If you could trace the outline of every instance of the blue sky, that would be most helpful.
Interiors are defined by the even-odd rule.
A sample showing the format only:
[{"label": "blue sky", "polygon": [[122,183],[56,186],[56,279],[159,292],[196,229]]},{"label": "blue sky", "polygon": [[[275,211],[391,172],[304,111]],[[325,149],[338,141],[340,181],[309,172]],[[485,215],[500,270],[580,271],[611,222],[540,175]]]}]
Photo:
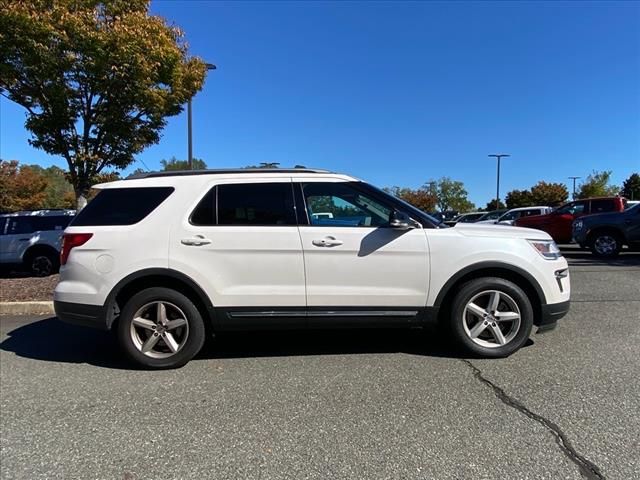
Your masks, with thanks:
[{"label": "blue sky", "polygon": [[[566,182],[569,175],[587,176],[592,170],[612,169],[618,185],[632,172],[640,170],[640,3],[632,2],[264,2],[175,1],[153,1],[151,10],[183,28],[192,53],[218,65],[194,100],[194,155],[204,159],[210,167],[235,167],[267,161],[289,166],[300,164],[350,173],[382,186],[418,186],[431,179],[446,175],[464,182],[473,201],[482,206],[495,195],[495,160],[487,158],[488,153],[507,152],[513,156],[503,162],[501,193],[514,188],[527,188],[539,180]],[[64,165],[63,161],[28,147],[22,109],[1,98],[0,157],[32,163]],[[138,156],[151,169],[158,168],[160,159],[172,157],[186,158],[186,113],[171,118],[160,143]]]}]

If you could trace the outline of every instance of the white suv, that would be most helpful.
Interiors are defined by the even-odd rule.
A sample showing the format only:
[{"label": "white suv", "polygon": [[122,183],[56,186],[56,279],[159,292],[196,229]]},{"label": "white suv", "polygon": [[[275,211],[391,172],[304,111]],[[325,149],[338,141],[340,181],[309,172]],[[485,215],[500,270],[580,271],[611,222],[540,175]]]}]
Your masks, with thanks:
[{"label": "white suv", "polygon": [[56,312],[62,320],[115,330],[126,354],[137,363],[154,369],[182,366],[197,354],[208,335],[218,331],[246,329],[396,326],[419,327],[434,321],[447,328],[455,340],[470,353],[488,357],[506,356],[525,344],[533,326],[550,329],[569,309],[570,288],[567,263],[548,234],[537,230],[468,224],[449,229],[414,207],[350,176],[310,169],[240,170],[151,173],[95,187],[101,190],[65,231],[59,281],[54,294]]}]

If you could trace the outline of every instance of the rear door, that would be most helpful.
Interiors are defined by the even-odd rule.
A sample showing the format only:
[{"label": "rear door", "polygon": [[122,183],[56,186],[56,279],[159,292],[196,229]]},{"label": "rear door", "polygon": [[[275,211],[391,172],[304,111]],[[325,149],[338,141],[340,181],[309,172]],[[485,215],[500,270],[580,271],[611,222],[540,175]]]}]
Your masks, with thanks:
[{"label": "rear door", "polygon": [[400,231],[388,225],[393,207],[385,203],[384,199],[363,188],[359,182],[335,181],[314,177],[301,181],[300,188],[306,209],[308,225],[299,226],[305,263],[309,325],[335,322],[340,324],[405,323],[416,321],[426,303],[429,280],[428,247],[424,230],[420,227]]},{"label": "rear door", "polygon": [[227,328],[270,326],[280,323],[304,325],[305,290],[304,271],[301,241],[297,226],[291,178],[280,178],[215,181],[207,188],[179,225],[171,234],[169,265],[193,278],[207,293],[218,312],[217,319]]}]

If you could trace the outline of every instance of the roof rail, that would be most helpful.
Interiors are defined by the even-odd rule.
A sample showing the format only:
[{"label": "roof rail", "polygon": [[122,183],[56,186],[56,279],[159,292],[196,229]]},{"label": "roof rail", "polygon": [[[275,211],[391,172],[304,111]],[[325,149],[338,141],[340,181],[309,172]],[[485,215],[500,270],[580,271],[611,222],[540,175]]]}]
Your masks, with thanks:
[{"label": "roof rail", "polygon": [[136,173],[128,176],[125,180],[148,178],[178,176],[205,175],[227,174],[264,173],[279,173],[283,174],[296,173],[333,173],[328,170],[308,168],[238,168],[234,169],[217,169],[195,170],[177,170],[156,172],[158,171]]}]

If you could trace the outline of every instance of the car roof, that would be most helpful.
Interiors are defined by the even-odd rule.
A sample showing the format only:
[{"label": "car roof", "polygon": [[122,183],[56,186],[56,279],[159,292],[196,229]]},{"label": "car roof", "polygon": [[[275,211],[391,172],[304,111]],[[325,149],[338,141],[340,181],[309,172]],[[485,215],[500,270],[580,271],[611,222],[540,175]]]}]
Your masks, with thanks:
[{"label": "car roof", "polygon": [[7,213],[0,213],[0,217],[20,217],[43,216],[74,216],[76,213],[76,211],[72,209],[44,209],[40,210],[32,210],[22,211]]},{"label": "car roof", "polygon": [[519,211],[533,209],[539,209],[552,208],[548,206],[529,206],[527,207],[519,207],[508,210],[508,212],[506,213],[513,211]]},{"label": "car roof", "polygon": [[331,173],[335,173],[328,170],[308,168],[235,168],[233,169],[212,169],[186,170],[156,171],[136,173],[127,177],[126,180],[131,180],[135,179],[180,176],[207,175],[249,174],[272,174],[307,173],[316,174],[320,173],[324,174]]},{"label": "car roof", "polygon": [[310,178],[317,177],[349,182],[361,181],[355,177],[319,169],[297,168],[290,169],[286,168],[268,169],[252,168],[244,169],[221,169],[199,170],[181,170],[162,172],[149,172],[132,175],[124,179],[92,186],[96,189],[160,186],[176,186],[181,183],[196,187],[209,182],[213,178],[224,180],[242,180],[284,177],[299,178]]}]

